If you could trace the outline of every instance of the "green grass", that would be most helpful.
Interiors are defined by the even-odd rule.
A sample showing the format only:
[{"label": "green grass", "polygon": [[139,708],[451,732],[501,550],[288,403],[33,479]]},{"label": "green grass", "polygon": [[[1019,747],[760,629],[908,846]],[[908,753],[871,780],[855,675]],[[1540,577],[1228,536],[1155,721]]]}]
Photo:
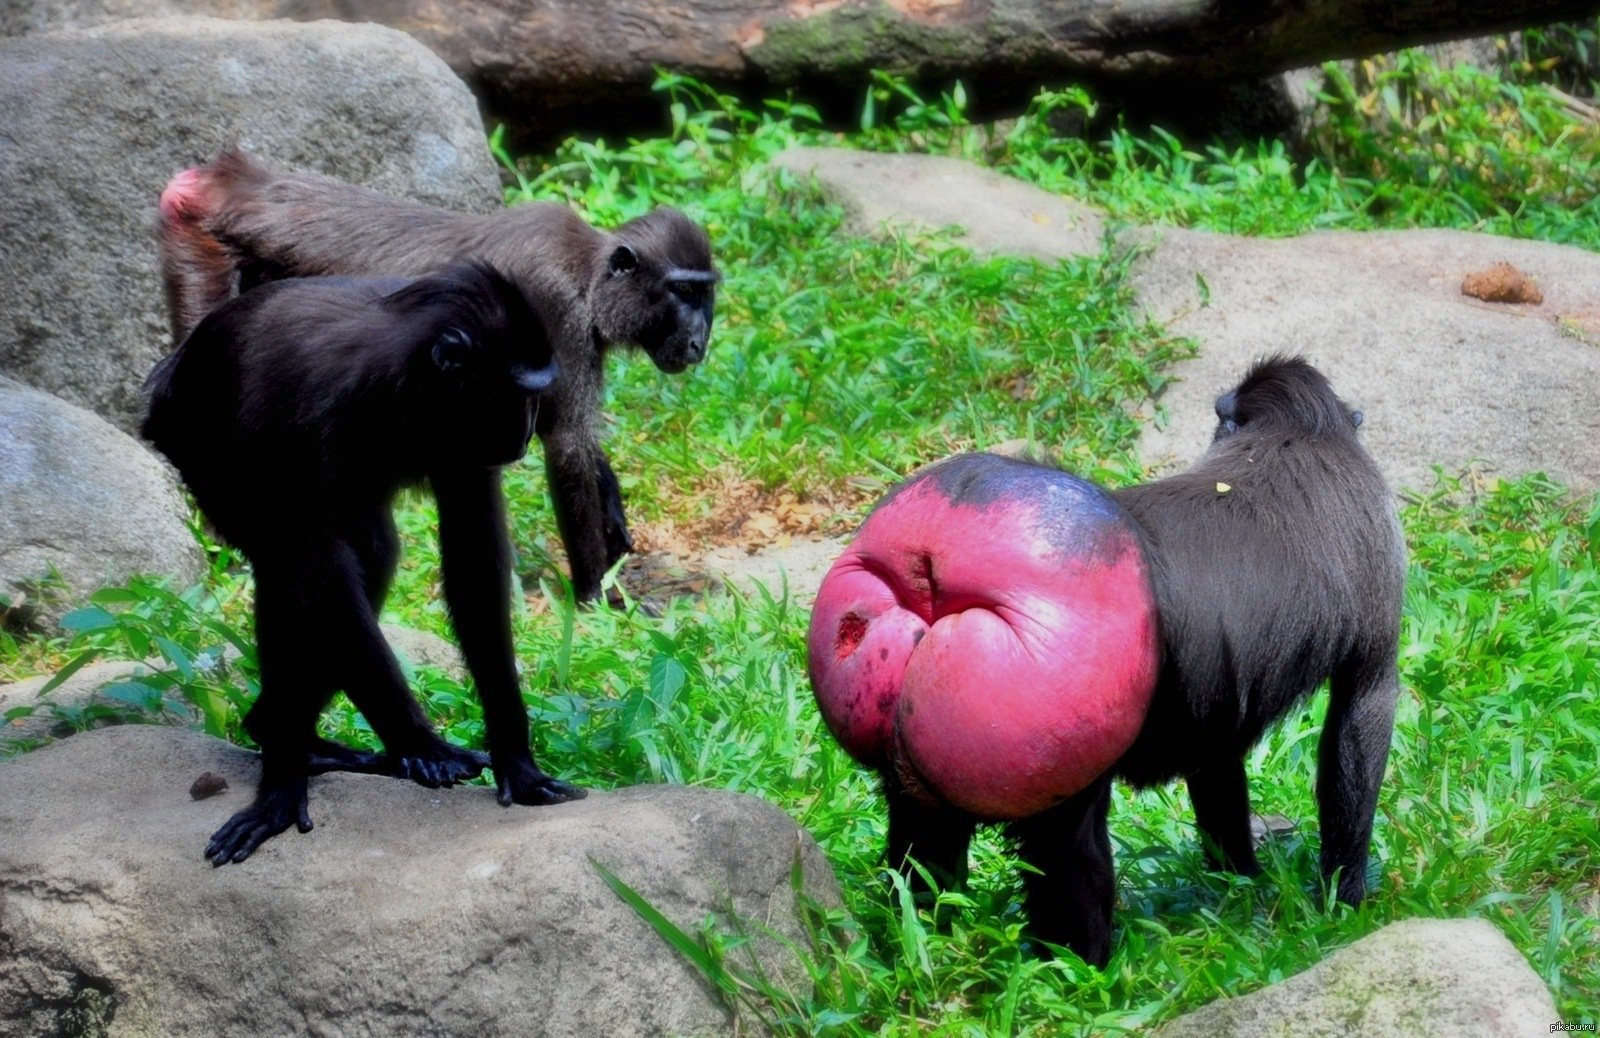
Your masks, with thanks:
[{"label": "green grass", "polygon": [[[512,467],[506,484],[530,596],[513,621],[542,763],[564,777],[601,788],[659,780],[753,793],[780,805],[818,837],[839,875],[850,916],[827,919],[811,959],[816,988],[761,1001],[761,984],[728,972],[730,939],[690,927],[722,991],[790,1031],[825,1034],[1094,1034],[1123,1032],[1285,977],[1390,921],[1422,915],[1486,917],[1508,935],[1552,988],[1565,1018],[1594,1020],[1600,994],[1600,709],[1594,640],[1600,628],[1600,503],[1534,477],[1486,486],[1449,479],[1402,509],[1412,557],[1404,621],[1403,696],[1377,820],[1373,895],[1359,911],[1318,905],[1313,781],[1321,702],[1287,719],[1248,760],[1257,808],[1300,820],[1301,830],[1267,848],[1264,875],[1251,882],[1205,871],[1182,788],[1115,795],[1111,826],[1119,870],[1116,947],[1106,971],[1039,957],[1023,943],[1011,853],[991,832],[979,836],[970,889],[945,895],[941,931],[882,872],[883,810],[871,779],[833,744],[814,709],[804,669],[805,611],[779,596],[675,599],[655,618],[636,610],[573,612],[549,554],[553,530],[538,460]],[[725,276],[710,359],[688,375],[665,379],[642,358],[612,369],[608,442],[636,521],[689,526],[704,518],[727,480],[835,505],[846,523],[894,478],[942,454],[1027,436],[1078,471],[1115,485],[1140,477],[1132,446],[1172,361],[1189,347],[1131,316],[1123,263],[1113,256],[1062,264],[975,259],[946,237],[866,241],[842,234],[840,213],[764,160],[795,141],[832,141],[804,106],[773,101],[755,110],[682,80],[665,79],[676,117],[671,135],[623,145],[581,140],[521,163],[516,197],[562,198],[607,225],[663,202],[681,205],[709,226]],[[1277,235],[1314,227],[1459,226],[1554,238],[1597,248],[1592,129],[1545,119],[1544,94],[1519,82],[1529,119],[1507,124],[1489,105],[1509,84],[1441,75],[1406,57],[1393,78],[1330,103],[1322,158],[1301,165],[1273,145],[1197,148],[1159,134],[1062,143],[1045,131],[1049,108],[1091,103],[1072,91],[1043,96],[1029,117],[1003,130],[966,126],[959,94],[927,103],[903,83],[883,77],[853,143],[968,155],[1135,218]],[[164,673],[124,692],[130,710],[199,705],[207,729],[233,738],[256,679],[248,632],[248,585],[224,549],[205,587],[176,597],[144,584],[106,594],[73,641],[0,641],[0,674],[19,674],[89,653],[170,661]],[[400,509],[407,554],[389,608],[394,619],[444,633],[430,503],[417,495]],[[429,711],[454,740],[481,741],[483,720],[470,690],[433,672],[414,676]],[[1427,97],[1473,98],[1480,108],[1426,124]],[[340,701],[327,723],[339,738],[370,739],[361,718]],[[1535,167],[1550,179],[1532,196],[1505,187]],[[1455,165],[1445,161],[1470,144],[1501,159]],[[247,648],[236,661],[216,662],[229,641]]]}]

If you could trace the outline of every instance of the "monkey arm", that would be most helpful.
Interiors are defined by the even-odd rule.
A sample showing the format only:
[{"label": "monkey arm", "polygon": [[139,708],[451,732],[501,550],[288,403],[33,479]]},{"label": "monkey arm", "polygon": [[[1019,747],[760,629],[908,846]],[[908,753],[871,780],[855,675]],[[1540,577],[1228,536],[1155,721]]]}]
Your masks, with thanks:
[{"label": "monkey arm", "polygon": [[500,803],[547,804],[583,797],[585,791],[548,776],[537,767],[531,752],[529,726],[516,671],[510,619],[511,576],[510,551],[499,469],[462,467],[432,476],[439,514],[439,532],[445,596],[457,635],[483,707],[490,752]]},{"label": "monkey arm", "polygon": [[623,501],[618,480],[603,450],[596,447],[597,483],[602,514],[607,570],[625,555],[635,551],[627,525]]},{"label": "monkey arm", "polygon": [[615,476],[586,423],[559,423],[542,436],[548,486],[562,540],[567,553],[575,599],[582,604],[600,598],[602,579],[612,563],[621,556],[628,536]]}]

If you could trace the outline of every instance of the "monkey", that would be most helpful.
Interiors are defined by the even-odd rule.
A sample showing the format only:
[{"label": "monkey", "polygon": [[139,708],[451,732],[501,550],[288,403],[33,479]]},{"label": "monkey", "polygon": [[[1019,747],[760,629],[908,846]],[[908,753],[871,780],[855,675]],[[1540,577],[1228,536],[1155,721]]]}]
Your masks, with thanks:
[{"label": "monkey", "polygon": [[[1270,726],[1327,680],[1331,694],[1320,744],[1317,789],[1321,827],[1321,875],[1339,901],[1357,906],[1366,894],[1366,867],[1379,787],[1386,767],[1399,684],[1397,661],[1406,554],[1389,487],[1356,435],[1364,416],[1346,407],[1321,372],[1302,359],[1277,355],[1256,362],[1237,386],[1216,399],[1217,428],[1205,454],[1186,471],[1111,493],[1142,530],[1153,581],[1160,634],[1160,660],[1151,705],[1131,746],[1106,773],[1068,800],[1006,825],[1023,863],[1024,898],[1034,937],[1067,947],[1095,966],[1104,966],[1111,950],[1114,867],[1107,826],[1111,783],[1116,776],[1141,789],[1185,777],[1209,865],[1257,875],[1244,756]],[[908,857],[947,883],[965,880],[968,844],[979,819],[919,800],[892,774],[883,779],[889,808],[888,861],[918,883]]]},{"label": "monkey", "polygon": [[618,480],[599,442],[597,429],[606,354],[616,344],[641,347],[663,373],[676,374],[705,358],[713,321],[717,274],[707,233],[679,211],[664,206],[606,233],[592,227],[563,204],[530,202],[490,215],[465,214],[388,196],[316,174],[277,172],[239,149],[230,149],[209,165],[178,173],[162,194],[158,227],[164,281],[176,343],[211,309],[234,293],[277,278],[311,275],[414,276],[431,272],[460,255],[486,260],[517,285],[542,315],[562,374],[540,410],[539,436],[543,447],[547,480],[577,602],[598,600],[604,575],[633,547]]},{"label": "monkey", "polygon": [[[528,718],[519,691],[510,627],[510,549],[499,473],[525,453],[559,369],[542,322],[516,285],[476,259],[415,279],[298,278],[272,281],[219,304],[150,372],[141,434],[173,463],[217,532],[247,558],[253,568],[260,690],[242,725],[261,750],[262,769],[255,798],[212,835],[204,855],[214,866],[244,861],[264,842],[292,825],[309,832],[308,775],[334,769],[407,777],[428,787],[453,785],[493,768],[500,804],[550,804],[580,798],[586,791],[543,773],[531,755]],[[438,735],[413,697],[376,621],[395,571],[398,543],[391,502],[400,487],[425,481],[437,500],[445,599],[484,710],[488,755],[454,746]],[[364,715],[383,744],[383,754],[355,750],[316,736],[317,717],[340,688]]]}]

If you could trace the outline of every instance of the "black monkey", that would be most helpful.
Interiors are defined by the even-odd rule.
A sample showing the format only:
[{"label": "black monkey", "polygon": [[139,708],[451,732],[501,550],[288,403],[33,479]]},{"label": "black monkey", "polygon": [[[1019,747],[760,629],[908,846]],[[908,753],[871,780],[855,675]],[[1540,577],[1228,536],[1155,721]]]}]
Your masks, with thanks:
[{"label": "black monkey", "polygon": [[[1078,794],[1046,811],[1007,825],[1026,864],[1024,887],[1033,933],[1102,966],[1110,955],[1114,874],[1107,822],[1111,778],[1117,774],[1139,788],[1185,776],[1211,862],[1249,875],[1259,871],[1251,841],[1244,755],[1270,725],[1328,680],[1331,696],[1319,752],[1318,796],[1322,831],[1321,870],[1341,901],[1356,905],[1364,897],[1369,842],[1399,688],[1397,654],[1406,554],[1387,485],[1355,434],[1363,416],[1347,408],[1321,373],[1303,360],[1278,356],[1256,363],[1238,386],[1217,400],[1218,427],[1208,452],[1185,472],[1113,493],[1145,533],[1162,631],[1162,663],[1152,704],[1138,738],[1112,771]],[[890,863],[901,868],[908,854],[945,879],[961,881],[975,820],[952,810],[925,806],[887,778]]]},{"label": "black monkey", "polygon": [[709,240],[704,231],[679,212],[663,207],[607,233],[593,228],[564,205],[532,202],[486,216],[458,213],[395,198],[318,175],[279,172],[234,149],[207,166],[181,172],[169,184],[161,199],[162,259],[176,340],[235,289],[282,277],[331,274],[388,276],[425,274],[463,254],[489,262],[516,284],[543,316],[563,376],[540,411],[538,433],[544,446],[548,483],[578,600],[597,599],[605,572],[632,548],[617,478],[599,444],[597,424],[606,351],[615,344],[641,346],[663,372],[677,373],[704,358],[712,325],[716,281]]},{"label": "black monkey", "polygon": [[[449,785],[494,768],[500,803],[547,804],[581,797],[584,791],[542,773],[529,750],[529,727],[515,669],[509,617],[510,565],[499,467],[523,456],[558,369],[540,320],[516,286],[485,264],[467,261],[417,280],[291,279],[268,284],[221,304],[150,374],[143,434],[174,463],[219,533],[248,557],[254,570],[261,691],[243,724],[263,753],[257,798],[213,835],[204,853],[214,865],[242,861],[266,840],[293,824],[308,832],[307,775],[339,768],[397,775],[430,786]],[[444,742],[422,714],[376,624],[392,576],[398,547],[390,502],[400,486],[426,480],[437,498],[445,597],[485,712],[489,756]],[[316,717],[339,688],[362,711],[385,746],[382,756],[348,749],[315,736]]]},{"label": "black monkey", "polygon": [[1303,359],[1275,356],[1255,364],[1241,383],[1216,401],[1218,425],[1209,451],[1185,473],[1119,491],[1116,496],[1141,525],[1150,541],[1164,641],[1164,661],[1155,697],[1140,736],[1117,768],[1136,787],[1185,776],[1211,862],[1248,875],[1259,871],[1250,837],[1248,792],[1242,757],[1269,726],[1328,680],[1331,694],[1319,750],[1318,787],[1322,873],[1344,903],[1358,905],[1365,895],[1368,845],[1399,692],[1397,656],[1405,572],[1405,550],[1389,487],[1356,435],[1364,416],[1343,404],[1323,375]]}]

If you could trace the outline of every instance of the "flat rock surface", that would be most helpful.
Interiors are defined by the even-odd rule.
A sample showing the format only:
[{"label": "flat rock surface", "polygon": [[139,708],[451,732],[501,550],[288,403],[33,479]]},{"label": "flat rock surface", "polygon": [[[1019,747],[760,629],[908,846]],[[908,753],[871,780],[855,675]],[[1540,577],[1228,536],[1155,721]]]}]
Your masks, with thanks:
[{"label": "flat rock surface", "polygon": [[921,228],[960,227],[962,242],[976,252],[1055,258],[1065,255],[1095,255],[1101,250],[1105,224],[1103,214],[1097,208],[1042,190],[1011,177],[957,159],[937,156],[878,153],[828,148],[792,148],[773,158],[774,164],[801,176],[815,175],[819,185],[846,209],[851,227],[859,234],[875,233],[886,224]]},{"label": "flat rock surface", "polygon": [[[166,728],[134,726],[96,730],[0,764],[0,1016],[9,1037],[60,1034],[68,1014],[110,1001],[110,1035],[199,1034],[663,1035],[727,1033],[733,1025],[698,974],[602,882],[592,863],[599,861],[681,927],[694,933],[705,916],[728,909],[794,939],[799,936],[789,875],[798,855],[812,896],[837,904],[837,889],[820,849],[782,811],[752,797],[687,787],[635,787],[549,808],[501,808],[485,786],[432,791],[394,778],[337,774],[311,780],[312,833],[279,835],[243,864],[214,869],[200,857],[208,835],[253,795],[258,757],[206,736]],[[802,983],[790,957],[769,941],[759,943],[769,966],[792,983]],[[221,796],[192,801],[190,783],[209,770],[230,786]]]},{"label": "flat rock surface", "polygon": [[[1173,367],[1178,380],[1162,398],[1170,420],[1165,430],[1148,424],[1139,444],[1145,463],[1160,468],[1182,467],[1202,452],[1214,428],[1213,399],[1238,381],[1253,359],[1272,352],[1301,353],[1325,371],[1345,400],[1367,415],[1362,437],[1393,484],[1417,488],[1431,486],[1435,464],[1452,473],[1475,463],[1503,477],[1541,470],[1581,491],[1600,486],[1600,256],[1579,248],[1455,231],[1322,232],[1284,239],[1261,239],[1171,228],[1137,228],[1119,233],[1118,244],[1149,249],[1133,270],[1137,302],[1175,332],[1195,338],[1200,356]],[[1069,200],[973,165],[946,158],[793,148],[773,161],[800,174],[814,173],[820,186],[850,212],[857,228],[870,232],[886,221],[933,229],[957,223],[967,230],[962,240],[976,251],[1062,258],[1099,255],[1102,237],[1088,216],[1057,217]],[[1462,280],[1505,261],[1529,277],[1544,299],[1540,304],[1490,303],[1461,294]]]}]

